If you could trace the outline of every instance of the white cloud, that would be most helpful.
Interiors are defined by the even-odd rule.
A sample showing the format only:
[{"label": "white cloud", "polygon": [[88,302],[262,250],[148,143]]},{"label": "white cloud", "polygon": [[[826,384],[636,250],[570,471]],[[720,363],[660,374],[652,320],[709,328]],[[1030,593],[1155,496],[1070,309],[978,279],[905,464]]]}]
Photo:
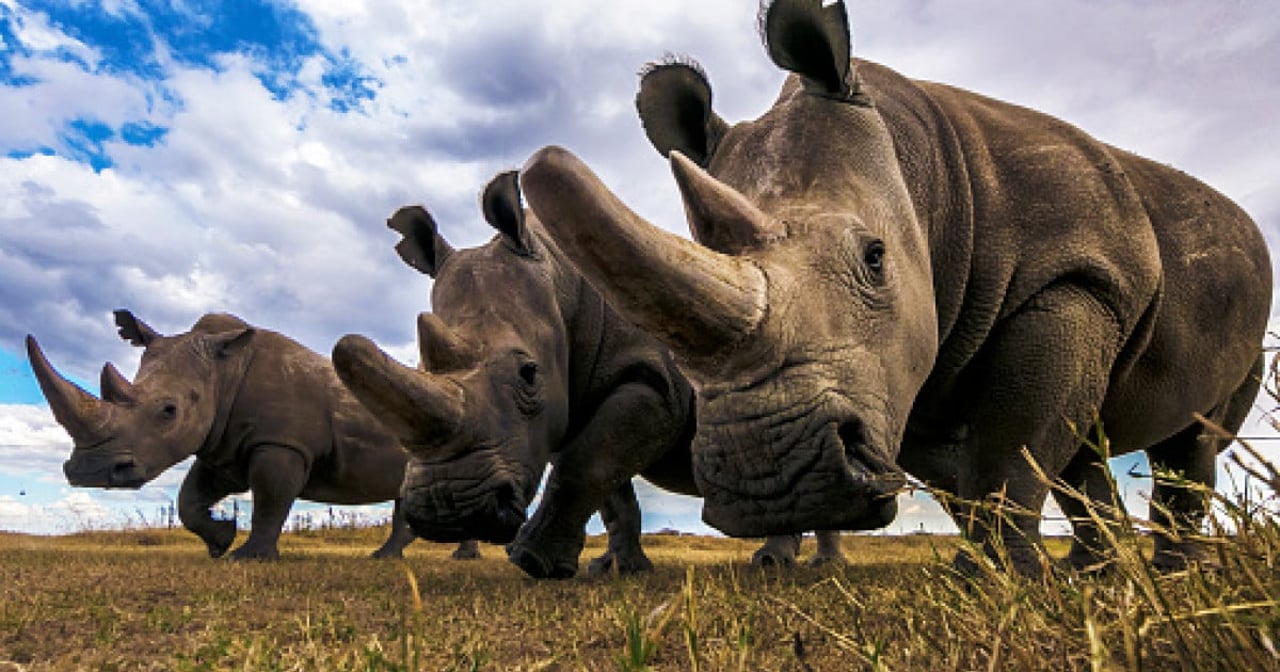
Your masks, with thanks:
[{"label": "white cloud", "polygon": [[12,12],[15,19],[13,23],[15,36],[19,44],[29,50],[46,54],[64,52],[81,61],[91,68],[95,68],[99,60],[98,51],[79,40],[70,36],[50,24],[45,14],[28,10],[20,4],[5,2],[6,7]]},{"label": "white cloud", "polygon": [[71,441],[61,426],[56,423],[47,407],[21,404],[0,404],[0,449],[4,457],[0,461],[0,472],[15,475],[30,473],[55,473],[61,476],[61,463],[70,453]]}]

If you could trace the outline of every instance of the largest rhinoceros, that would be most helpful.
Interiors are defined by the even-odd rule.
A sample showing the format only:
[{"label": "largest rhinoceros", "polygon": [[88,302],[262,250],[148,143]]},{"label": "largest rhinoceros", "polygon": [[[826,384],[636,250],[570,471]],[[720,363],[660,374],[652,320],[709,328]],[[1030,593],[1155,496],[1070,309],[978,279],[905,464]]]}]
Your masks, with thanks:
[{"label": "largest rhinoceros", "polygon": [[[670,161],[696,243],[655,228],[628,209],[577,159],[559,147],[541,150],[527,162],[520,181],[525,197],[560,248],[618,311],[669,345],[697,391],[698,426],[692,449],[707,522],[732,535],[776,534],[802,529],[875,529],[892,521],[903,469],[958,499],[952,516],[991,553],[1001,540],[1016,568],[1037,571],[1039,515],[1049,489],[1020,453],[1092,496],[1105,496],[1104,464],[1088,443],[1100,428],[1115,453],[1144,449],[1153,465],[1181,473],[1192,484],[1213,485],[1215,454],[1224,444],[1195,418],[1197,413],[1232,431],[1240,425],[1256,392],[1272,283],[1267,248],[1254,222],[1226,197],[1177,170],[1110,146],[1053,117],[941,84],[910,80],[885,67],[851,58],[844,3],[779,0],[764,8],[761,29],[771,59],[791,74],[774,106],[757,120],[731,126],[712,111],[708,79],[691,63],[665,62],[647,70],[636,102],[648,138]],[[1155,564],[1169,567],[1204,558],[1205,549],[1188,538],[1205,514],[1205,496],[1170,479],[1153,486],[1152,516],[1165,532],[1156,536]],[[1090,522],[1076,499],[1057,498],[1077,523],[1071,561],[1083,565],[1106,559],[1102,529]],[[1009,523],[979,505],[993,500],[1003,501]]]},{"label": "largest rhinoceros", "polygon": [[[396,248],[407,264],[435,278],[431,312],[419,317],[420,366],[416,369],[395,362],[366,337],[351,335],[336,343],[332,359],[340,377],[364,404],[390,427],[412,455],[402,491],[406,517],[419,536],[443,542],[469,536],[509,545],[510,559],[533,577],[564,577],[575,574],[588,518],[598,509],[609,533],[608,551],[588,566],[593,573],[615,568],[624,574],[652,568],[640,545],[641,517],[630,478],[638,474],[666,489],[696,495],[688,446],[693,430],[693,393],[664,346],[620,318],[563,257],[521,205],[515,172],[494,178],[481,195],[485,219],[500,232],[484,246],[454,249],[442,238],[431,215],[419,205],[399,209],[387,223],[404,236]],[[752,559],[758,565],[793,561],[799,537],[781,534],[768,540]],[[820,532],[816,562],[840,559],[838,532]],[[549,463],[554,465],[539,508],[527,522],[525,512]]]},{"label": "largest rhinoceros", "polygon": [[[230,555],[237,559],[278,557],[277,541],[295,498],[333,504],[366,504],[396,499],[390,536],[374,557],[398,557],[414,537],[404,520],[397,495],[408,457],[398,443],[342,386],[328,360],[280,333],[253,327],[230,314],[206,314],[183,334],[164,336],[126,310],[117,310],[114,316],[121,338],[144,349],[136,380],[132,384],[109,363],[102,368],[100,400],[56,373],[31,335],[26,338],[31,366],[57,421],[70,433],[75,447],[63,470],[72,486],[136,489],[187,457],[196,456],[178,494],[178,513],[183,524],[205,542],[212,557],[220,557],[229,549],[237,532],[233,521],[212,519],[209,508],[228,495],[249,490],[253,495],[252,527],[248,539]],[[474,554],[474,544],[468,542],[461,555]]]}]

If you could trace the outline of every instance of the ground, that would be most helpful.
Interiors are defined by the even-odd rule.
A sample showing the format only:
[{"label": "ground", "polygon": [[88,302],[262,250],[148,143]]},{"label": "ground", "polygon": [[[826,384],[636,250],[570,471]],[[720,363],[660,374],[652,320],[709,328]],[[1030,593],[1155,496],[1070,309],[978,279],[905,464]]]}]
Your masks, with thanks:
[{"label": "ground", "polygon": [[[368,559],[385,531],[374,528],[286,534],[281,540],[281,562],[211,561],[196,537],[180,530],[96,532],[60,537],[0,534],[0,670],[127,669],[202,670],[634,670],[1031,669],[1085,669],[1098,660],[1157,668],[1159,661],[1220,663],[1225,655],[1277,667],[1268,642],[1280,626],[1280,611],[1270,593],[1244,595],[1237,575],[1198,572],[1156,579],[1167,597],[1146,601],[1141,576],[1124,573],[1100,580],[1065,576],[1038,583],[995,574],[975,580],[952,576],[948,562],[959,541],[951,537],[846,536],[849,566],[760,570],[747,566],[757,541],[674,535],[649,535],[644,541],[658,570],[647,576],[533,582],[506,561],[500,547],[482,545],[483,561],[450,561],[451,546],[416,542],[403,562]],[[1249,622],[1214,624],[1224,651],[1199,651],[1203,643],[1188,641],[1205,615],[1196,615],[1195,595],[1207,591],[1219,604],[1245,604]],[[1185,614],[1162,624],[1157,602],[1168,598],[1168,615]],[[603,550],[603,539],[592,538],[582,562]],[[1261,590],[1275,589],[1274,568]]]}]

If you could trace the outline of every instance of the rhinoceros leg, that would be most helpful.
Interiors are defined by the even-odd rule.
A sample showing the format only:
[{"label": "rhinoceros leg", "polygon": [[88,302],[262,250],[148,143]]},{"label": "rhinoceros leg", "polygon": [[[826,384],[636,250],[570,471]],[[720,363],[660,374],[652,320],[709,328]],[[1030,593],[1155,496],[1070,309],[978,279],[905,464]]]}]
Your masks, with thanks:
[{"label": "rhinoceros leg", "polygon": [[394,502],[390,533],[387,539],[381,547],[373,552],[372,557],[376,559],[389,558],[402,558],[404,548],[411,543],[416,537],[406,521],[403,513],[401,499],[397,498]]},{"label": "rhinoceros leg", "polygon": [[239,560],[253,559],[268,560],[279,559],[278,540],[292,506],[304,487],[308,477],[308,469],[305,458],[296,450],[281,446],[262,446],[255,449],[250,459],[248,472],[250,488],[253,494],[253,508],[250,534],[248,540],[231,554],[232,559]]},{"label": "rhinoceros leg", "polygon": [[191,467],[180,488],[177,505],[180,519],[185,527],[205,541],[210,557],[218,558],[225,554],[235,540],[236,528],[234,521],[212,519],[210,511],[212,506],[240,489],[197,459]]},{"label": "rhinoceros leg", "polygon": [[809,559],[808,564],[815,567],[830,564],[842,565],[847,564],[847,560],[842,551],[840,531],[832,530],[820,530],[815,532],[817,544],[817,549],[814,556]]},{"label": "rhinoceros leg", "polygon": [[1073,526],[1073,539],[1067,562],[1074,568],[1080,570],[1102,570],[1114,559],[1115,551],[1112,541],[1118,533],[1119,518],[1124,503],[1115,495],[1113,485],[1107,475],[1107,466],[1098,452],[1091,446],[1083,446],[1061,474],[1061,480],[1089,499],[1089,503],[1057,490],[1052,492],[1059,506]]},{"label": "rhinoceros leg", "polygon": [[632,483],[629,479],[611,494],[599,510],[608,534],[608,544],[606,552],[588,563],[588,574],[594,576],[606,574],[616,569],[621,574],[631,574],[653,571],[653,565],[645,553],[640,541],[642,516]]},{"label": "rhinoceros leg", "polygon": [[459,542],[458,546],[450,556],[456,560],[474,560],[482,558],[480,549],[477,540],[472,539]]},{"label": "rhinoceros leg", "polygon": [[547,483],[540,506],[508,547],[509,559],[534,578],[567,578],[574,575],[585,539],[585,527],[591,515],[601,508],[606,498],[636,474],[670,449],[683,428],[683,422],[675,422],[676,412],[654,388],[644,384],[633,383],[620,386],[598,408],[589,422],[557,459]]},{"label": "rhinoceros leg", "polygon": [[[962,531],[991,558],[1006,559],[1021,573],[1038,576],[1044,568],[1044,555],[1039,532],[1040,514],[1048,495],[1048,485],[1039,479],[1022,454],[1024,445],[1041,468],[1053,478],[1063,471],[1079,451],[1080,441],[1073,427],[1091,427],[1094,410],[1100,408],[1121,338],[1114,317],[1088,291],[1065,282],[1047,287],[993,329],[954,399],[966,411],[968,431],[958,454],[965,456],[956,485],[960,501],[950,508]],[[974,560],[963,548],[955,560],[959,570],[975,572]]]},{"label": "rhinoceros leg", "polygon": [[[1208,491],[1214,487],[1216,479],[1215,456],[1230,443],[1197,422],[1180,433],[1146,450],[1154,473],[1164,471],[1177,473],[1190,487],[1157,476],[1152,494],[1151,519],[1156,527],[1153,566],[1163,570],[1182,569],[1192,562],[1213,567],[1218,562],[1203,541],[1197,538],[1209,504]],[[1260,358],[1242,384],[1225,403],[1207,414],[1208,419],[1232,434],[1239,429],[1251,407],[1259,388],[1264,363]],[[1171,534],[1161,534],[1160,529],[1168,530]]]}]

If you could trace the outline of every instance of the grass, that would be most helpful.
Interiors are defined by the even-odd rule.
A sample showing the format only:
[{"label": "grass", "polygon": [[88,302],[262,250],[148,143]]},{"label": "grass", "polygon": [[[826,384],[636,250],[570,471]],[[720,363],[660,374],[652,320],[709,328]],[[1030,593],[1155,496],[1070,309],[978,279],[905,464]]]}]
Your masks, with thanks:
[{"label": "grass", "polygon": [[[404,563],[363,557],[380,541],[381,530],[341,530],[282,538],[283,560],[273,563],[210,561],[192,536],[182,531],[93,532],[58,538],[0,534],[0,662],[0,669],[197,670],[498,670],[1163,669],[1169,666],[1277,670],[1275,643],[1280,634],[1280,575],[1275,564],[1280,555],[1274,520],[1264,520],[1220,545],[1228,561],[1219,572],[1192,571],[1137,580],[1125,569],[1104,577],[1086,578],[1066,574],[1035,582],[998,573],[972,581],[954,576],[947,563],[959,543],[955,538],[858,536],[844,540],[852,562],[845,567],[767,571],[747,567],[753,541],[658,535],[645,539],[658,570],[649,576],[537,582],[524,578],[495,547],[485,547],[486,560],[452,562],[449,546],[415,543]],[[599,552],[604,540],[592,538],[587,553]],[[1049,547],[1060,555],[1066,544],[1058,539]]]},{"label": "grass", "polygon": [[[0,534],[0,659],[32,669],[87,669],[266,670],[315,669],[403,670],[416,669],[686,669],[696,659],[703,669],[803,669],[793,650],[797,631],[805,644],[804,661],[820,664],[845,657],[820,630],[774,600],[779,597],[804,610],[822,613],[844,610],[843,596],[825,588],[832,579],[905,590],[919,581],[938,553],[950,553],[951,539],[866,537],[848,545],[862,549],[849,568],[761,572],[746,567],[754,542],[683,536],[653,536],[646,540],[659,571],[643,577],[535,583],[503,560],[500,547],[484,547],[486,559],[472,563],[449,560],[450,546],[415,543],[404,562],[375,561],[364,556],[380,541],[378,529],[284,536],[281,562],[239,563],[209,560],[194,537],[182,531],[91,532],[59,538]],[[592,538],[587,553],[600,552],[604,540]]]}]

